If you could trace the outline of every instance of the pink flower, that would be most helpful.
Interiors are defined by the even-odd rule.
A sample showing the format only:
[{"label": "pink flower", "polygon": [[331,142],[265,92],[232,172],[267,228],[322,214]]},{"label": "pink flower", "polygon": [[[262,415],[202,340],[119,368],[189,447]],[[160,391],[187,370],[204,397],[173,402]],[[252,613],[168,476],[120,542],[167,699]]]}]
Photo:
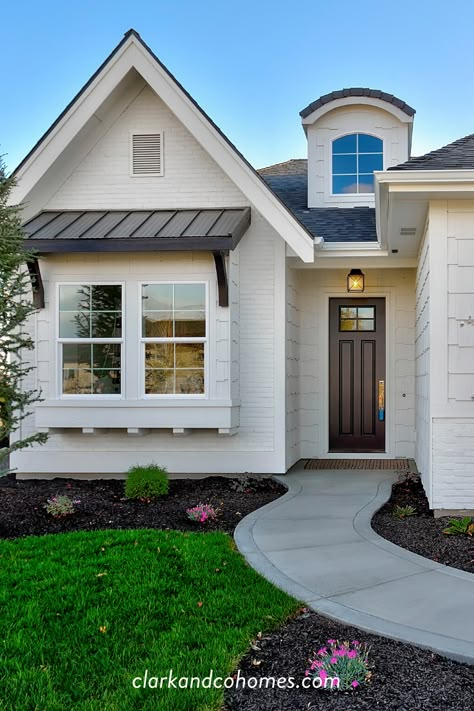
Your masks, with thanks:
[{"label": "pink flower", "polygon": [[355,658],[357,656],[357,652],[356,650],[352,650],[347,653],[347,657],[351,659]]},{"label": "pink flower", "polygon": [[305,676],[308,676],[310,672],[308,671],[310,670],[306,670],[305,672]]},{"label": "pink flower", "polygon": [[332,639],[328,639],[327,642],[327,643],[331,645],[336,644],[336,640]]},{"label": "pink flower", "polygon": [[351,685],[354,689],[355,688],[359,686],[359,682],[357,680],[353,680],[355,681],[352,681]]},{"label": "pink flower", "polygon": [[328,675],[326,671],[323,669],[322,668],[319,672],[319,677],[324,680],[325,679],[326,679]]},{"label": "pink flower", "polygon": [[314,667],[319,668],[321,668],[323,666],[323,662],[319,661],[316,661],[312,664],[314,664]]},{"label": "pink flower", "polygon": [[336,664],[338,660],[337,659],[336,657],[332,657],[330,660],[331,665],[332,664]]},{"label": "pink flower", "polygon": [[361,643],[357,640],[353,640],[352,643],[353,645],[357,646]]},{"label": "pink flower", "polygon": [[327,648],[325,647],[323,647],[319,649],[317,653],[319,656],[323,656],[327,654]]}]

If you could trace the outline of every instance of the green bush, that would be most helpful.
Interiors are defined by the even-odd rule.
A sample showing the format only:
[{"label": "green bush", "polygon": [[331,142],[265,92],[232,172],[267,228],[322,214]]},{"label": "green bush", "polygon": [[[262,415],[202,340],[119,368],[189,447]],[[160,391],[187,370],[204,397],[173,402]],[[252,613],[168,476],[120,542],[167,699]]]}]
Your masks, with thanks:
[{"label": "green bush", "polygon": [[150,500],[167,494],[169,487],[168,477],[165,469],[153,464],[145,466],[134,466],[129,469],[125,486],[125,494],[127,498],[136,499],[146,499]]}]

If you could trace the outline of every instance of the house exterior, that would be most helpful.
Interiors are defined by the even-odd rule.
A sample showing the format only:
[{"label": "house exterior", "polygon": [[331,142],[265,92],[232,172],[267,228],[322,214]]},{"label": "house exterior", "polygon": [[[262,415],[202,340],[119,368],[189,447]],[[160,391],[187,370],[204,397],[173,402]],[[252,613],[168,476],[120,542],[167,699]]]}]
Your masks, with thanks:
[{"label": "house exterior", "polygon": [[155,461],[172,472],[216,473],[227,472],[284,473],[301,458],[415,458],[431,507],[444,511],[474,509],[474,135],[419,158],[410,158],[414,109],[390,94],[368,89],[346,89],[319,98],[300,113],[308,144],[308,157],[255,171],[132,29],[17,169],[13,202],[22,204],[26,241],[39,257],[30,266],[38,312],[30,324],[37,346],[33,356],[36,368],[27,387],[41,387],[44,399],[22,426],[21,437],[35,430],[49,431],[48,444],[13,453],[11,462],[20,477],[122,475],[131,465]]}]

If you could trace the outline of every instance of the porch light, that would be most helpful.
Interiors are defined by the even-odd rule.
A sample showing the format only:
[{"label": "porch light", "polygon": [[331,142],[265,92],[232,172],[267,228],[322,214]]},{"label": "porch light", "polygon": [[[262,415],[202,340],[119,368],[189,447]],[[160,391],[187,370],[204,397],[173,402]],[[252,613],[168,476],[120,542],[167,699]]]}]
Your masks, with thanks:
[{"label": "porch light", "polygon": [[365,287],[364,280],[364,276],[363,272],[359,269],[351,269],[350,273],[347,276],[347,292],[363,292]]}]

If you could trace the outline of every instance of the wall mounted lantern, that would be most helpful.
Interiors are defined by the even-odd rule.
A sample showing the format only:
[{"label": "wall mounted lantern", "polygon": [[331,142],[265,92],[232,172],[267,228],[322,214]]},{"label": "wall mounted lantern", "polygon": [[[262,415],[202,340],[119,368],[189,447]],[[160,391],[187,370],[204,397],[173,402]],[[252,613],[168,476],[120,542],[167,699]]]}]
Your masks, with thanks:
[{"label": "wall mounted lantern", "polygon": [[365,287],[364,278],[363,272],[359,269],[351,269],[350,273],[347,276],[347,292],[363,292]]}]

